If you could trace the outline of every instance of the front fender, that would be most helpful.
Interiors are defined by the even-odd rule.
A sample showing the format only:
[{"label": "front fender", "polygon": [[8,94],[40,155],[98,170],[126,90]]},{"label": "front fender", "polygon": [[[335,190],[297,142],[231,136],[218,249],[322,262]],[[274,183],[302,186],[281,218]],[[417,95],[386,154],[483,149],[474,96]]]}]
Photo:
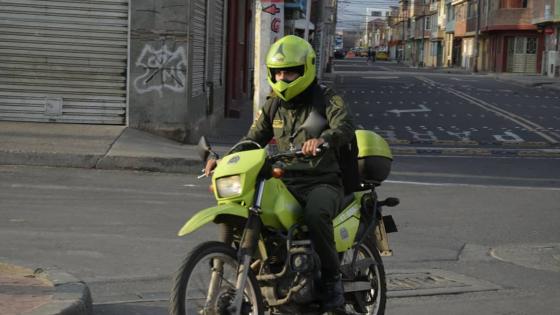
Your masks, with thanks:
[{"label": "front fender", "polygon": [[188,220],[178,233],[179,236],[183,236],[193,232],[209,222],[213,221],[219,215],[232,215],[241,217],[246,218],[248,217],[248,209],[245,207],[238,204],[230,203],[232,204],[225,204],[217,206],[204,209],[198,212],[192,217]]}]

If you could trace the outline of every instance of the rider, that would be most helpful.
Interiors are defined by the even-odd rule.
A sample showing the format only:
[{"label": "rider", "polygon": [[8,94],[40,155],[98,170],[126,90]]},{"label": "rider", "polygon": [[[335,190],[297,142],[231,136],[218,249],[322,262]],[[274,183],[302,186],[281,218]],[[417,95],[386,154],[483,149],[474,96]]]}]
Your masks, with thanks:
[{"label": "rider", "polygon": [[[256,119],[244,140],[252,140],[264,146],[274,137],[279,151],[289,151],[292,145],[299,147],[309,159],[294,161],[286,166],[283,180],[290,191],[304,207],[304,222],[307,226],[315,249],[321,259],[323,296],[322,307],[324,311],[340,309],[344,303],[343,288],[340,276],[340,261],[335,247],[332,221],[339,209],[343,195],[343,190],[336,153],[338,147],[351,141],[355,129],[352,117],[342,98],[329,89],[319,89],[316,78],[315,53],[311,45],[301,38],[291,34],[280,39],[271,46],[266,58],[266,65],[268,69],[267,80],[273,91],[258,114]],[[291,144],[289,138],[305,120],[313,108],[314,93],[319,90],[325,94],[325,115],[329,126],[318,138],[312,138],[305,132],[299,132]],[[209,159],[204,172],[208,175],[218,162],[214,159]],[[315,150],[324,143],[328,143],[329,147],[323,154],[317,155]],[[273,102],[279,102],[273,120],[269,118]]]}]

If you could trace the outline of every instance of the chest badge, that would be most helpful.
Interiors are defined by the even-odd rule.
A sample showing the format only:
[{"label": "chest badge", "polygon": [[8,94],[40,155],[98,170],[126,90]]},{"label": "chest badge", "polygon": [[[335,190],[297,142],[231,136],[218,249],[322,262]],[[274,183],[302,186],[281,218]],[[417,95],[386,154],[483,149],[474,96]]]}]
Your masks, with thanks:
[{"label": "chest badge", "polygon": [[274,119],[273,122],[273,128],[280,129],[284,127],[284,123],[283,120],[279,119]]}]

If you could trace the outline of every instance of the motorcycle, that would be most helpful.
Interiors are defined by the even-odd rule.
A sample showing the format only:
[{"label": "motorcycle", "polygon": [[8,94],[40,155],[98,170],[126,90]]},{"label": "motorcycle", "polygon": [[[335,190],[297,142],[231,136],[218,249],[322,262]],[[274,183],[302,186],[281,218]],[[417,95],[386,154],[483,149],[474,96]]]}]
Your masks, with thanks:
[{"label": "motorcycle", "polygon": [[[170,304],[170,313],[174,315],[209,314],[320,314],[320,278],[321,263],[307,235],[306,227],[300,223],[303,209],[281,180],[284,162],[296,158],[304,158],[302,152],[295,150],[273,154],[250,140],[237,144],[245,147],[243,151],[227,154],[220,160],[212,176],[213,191],[218,205],[200,211],[188,220],[179,232],[179,236],[185,236],[212,222],[220,226],[220,241],[208,241],[198,245],[185,258],[175,277]],[[336,248],[341,258],[341,272],[344,289],[346,314],[384,314],[386,301],[386,280],[382,256],[393,255],[387,240],[387,233],[398,231],[391,215],[383,215],[383,207],[393,207],[399,204],[399,199],[391,197],[380,201],[375,190],[388,175],[392,157],[387,143],[372,131],[356,130],[360,155],[361,189],[344,197],[341,210],[333,221]],[[205,161],[210,153],[214,153],[204,137],[199,143],[201,159]],[[368,170],[375,165],[382,170]],[[307,121],[300,128],[305,130]],[[236,151],[237,145],[229,152]]]}]

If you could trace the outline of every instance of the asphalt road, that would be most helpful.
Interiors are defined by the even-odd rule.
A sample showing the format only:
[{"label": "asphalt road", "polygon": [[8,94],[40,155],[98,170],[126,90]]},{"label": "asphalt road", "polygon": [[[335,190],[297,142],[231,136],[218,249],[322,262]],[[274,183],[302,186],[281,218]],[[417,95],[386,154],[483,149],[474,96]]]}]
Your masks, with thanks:
[{"label": "asphalt road", "polygon": [[[413,156],[395,156],[391,178],[379,189],[380,197],[395,196],[401,198],[401,205],[385,213],[394,215],[400,232],[388,236],[395,256],[384,259],[389,275],[390,297],[386,314],[560,314],[560,272],[560,159],[547,158],[492,156],[447,156],[426,154]],[[208,180],[198,180],[191,175],[81,169],[10,166],[0,166],[0,258],[58,267],[85,281],[91,289],[94,301],[94,315],[167,314],[167,302],[173,273],[190,249],[200,241],[216,239],[215,227],[208,226],[188,237],[180,238],[175,235],[184,222],[197,211],[212,205],[213,199],[207,190]],[[521,148],[525,146],[556,148],[558,111],[557,94],[534,88],[524,88],[497,81],[470,81],[470,76],[458,74],[438,74],[387,63],[377,63],[369,69],[348,64],[348,74],[339,74],[334,83],[350,105],[359,123],[382,133],[395,144],[428,146],[445,145]]]},{"label": "asphalt road", "polygon": [[[211,225],[189,237],[179,238],[176,233],[186,219],[199,210],[212,204],[206,180],[199,181],[192,176],[174,174],[35,167],[1,166],[0,171],[0,235],[2,242],[0,257],[48,266],[56,266],[86,281],[92,290],[95,314],[165,314],[172,274],[188,251],[198,242],[215,239],[215,230]],[[441,179],[425,176],[434,165],[409,161],[379,190],[381,196],[398,196],[402,202],[401,206],[387,211],[396,219],[400,231],[389,236],[395,256],[385,259],[386,269],[397,276],[404,272],[414,272],[416,276],[423,270],[446,274],[426,278],[435,279],[440,291],[429,297],[421,290],[408,290],[403,297],[390,299],[387,314],[464,314],[473,307],[481,314],[556,314],[559,310],[560,270],[547,270],[547,261],[554,263],[560,233],[556,225],[560,220],[560,188],[546,185],[531,187],[524,182],[496,184],[493,180],[504,181],[504,174],[489,170],[484,177],[471,177],[471,185],[458,181],[441,184]],[[534,247],[553,245],[550,255],[528,263],[513,260]],[[490,249],[498,250],[503,247],[505,263],[487,255]],[[403,284],[395,279],[390,285],[393,290],[403,292]],[[533,177],[545,179],[547,170],[544,165]],[[460,290],[459,296],[446,291],[450,283]],[[509,177],[524,177],[513,169]],[[439,160],[431,163],[443,165],[452,162]],[[514,245],[513,251],[504,247]],[[407,167],[408,162],[417,166]]]},{"label": "asphalt road", "polygon": [[498,81],[489,77],[435,72],[423,69],[413,69],[387,62],[377,62],[368,66],[364,60],[335,62],[335,77],[333,85],[351,107],[358,123],[367,129],[373,129],[395,144],[437,145],[441,144],[480,147],[547,147],[557,148],[560,141],[560,91],[529,87],[523,87],[510,83]]}]

